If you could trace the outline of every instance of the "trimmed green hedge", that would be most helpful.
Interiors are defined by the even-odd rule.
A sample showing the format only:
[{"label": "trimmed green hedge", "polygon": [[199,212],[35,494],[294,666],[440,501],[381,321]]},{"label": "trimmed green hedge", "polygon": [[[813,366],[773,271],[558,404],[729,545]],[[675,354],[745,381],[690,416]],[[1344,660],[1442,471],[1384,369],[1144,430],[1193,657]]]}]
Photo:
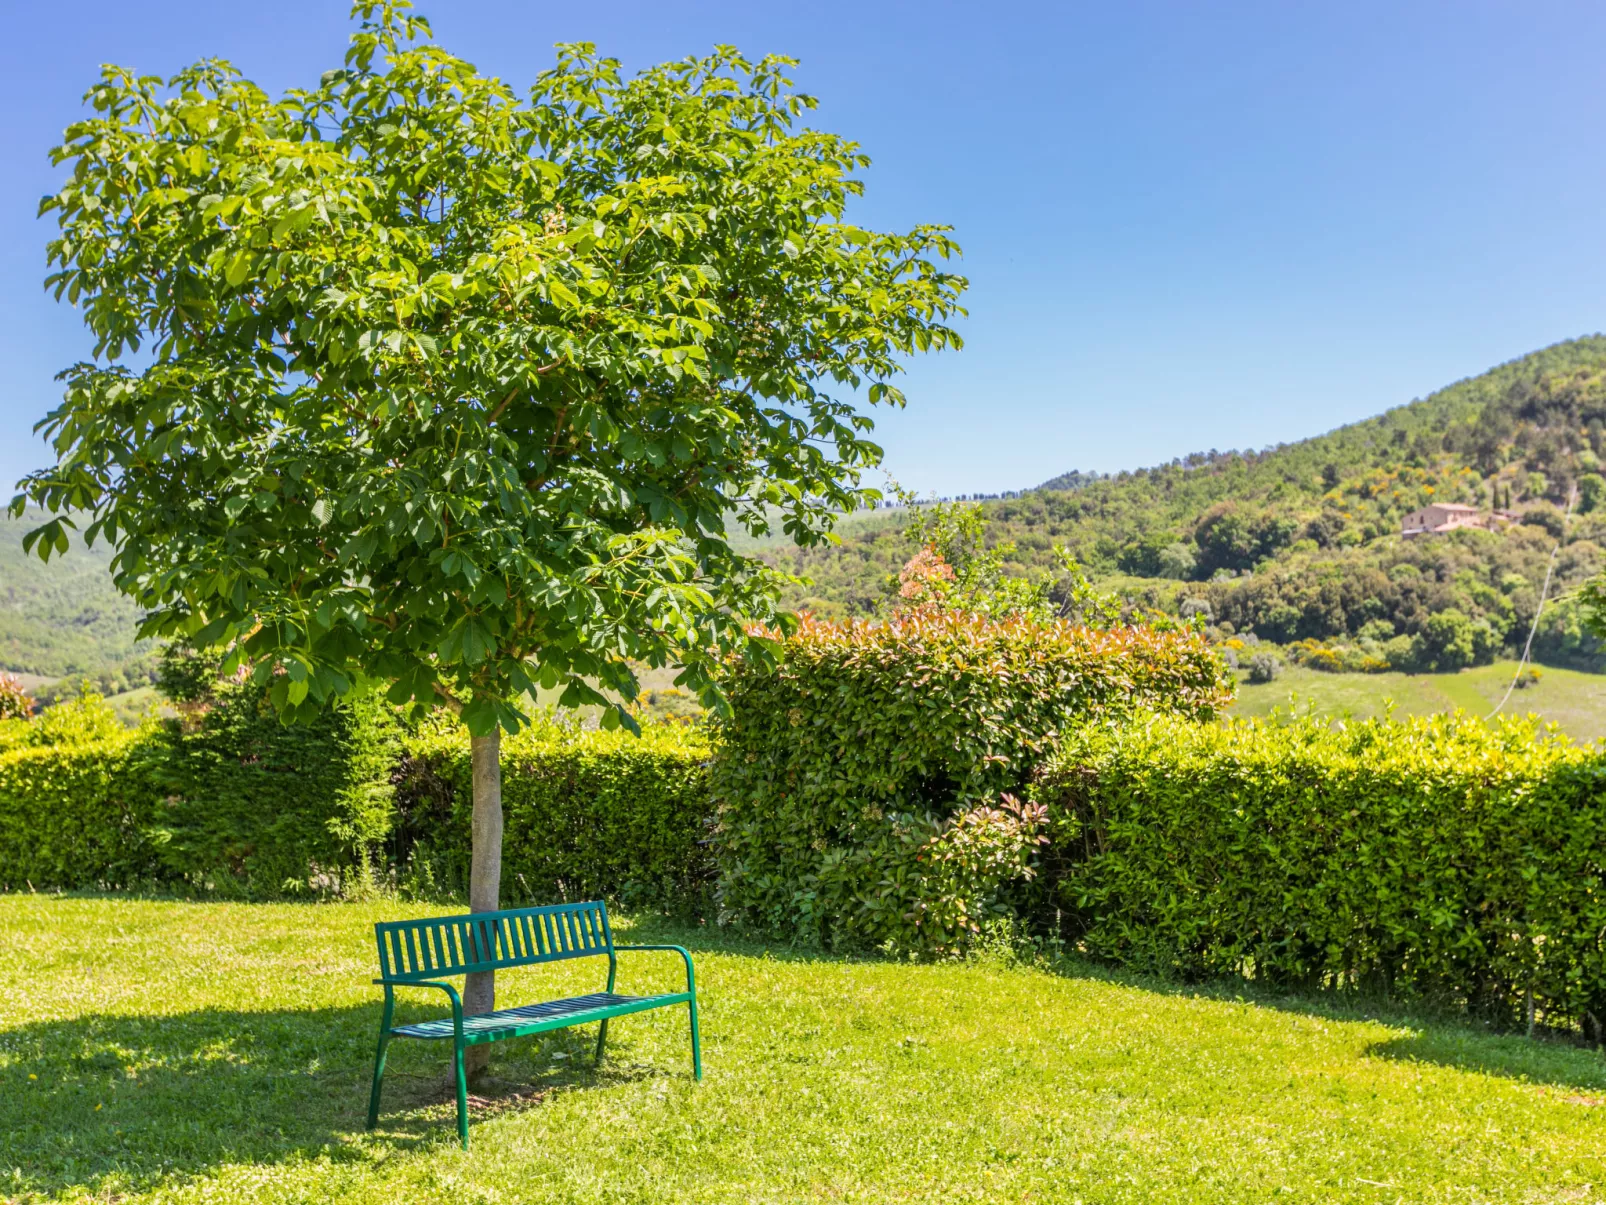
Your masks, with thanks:
[{"label": "trimmed green hedge", "polygon": [[137,737],[130,736],[64,747],[24,744],[0,754],[0,889],[96,886],[118,887],[154,877],[157,865],[143,832],[151,817],[153,797],[140,781]]},{"label": "trimmed green hedge", "polygon": [[1490,728],[1461,716],[1332,725],[1312,719],[1280,725],[1241,721],[1215,727],[1158,716],[1130,724],[1089,727],[1075,734],[1046,766],[1032,798],[1047,806],[1059,905],[1089,954],[1188,977],[1240,972],[1288,986],[1367,985],[1398,994],[1448,998],[1503,1021],[1523,1020],[1530,995],[1540,1020],[1559,1025],[1581,1022],[1599,1037],[1606,1017],[1606,756],[1521,720]]},{"label": "trimmed green hedge", "polygon": [[401,731],[392,710],[375,696],[353,700],[305,725],[284,725],[259,693],[241,687],[226,693],[191,732],[169,723],[151,737],[159,745],[147,752],[146,778],[157,799],[146,837],[154,844],[163,877],[252,896],[337,888],[352,875],[366,875],[392,824],[392,773],[401,752]]},{"label": "trimmed green hedge", "polygon": [[0,888],[126,888],[149,882],[182,883],[202,892],[257,897],[336,888],[365,873],[391,822],[390,776],[400,750],[399,730],[387,709],[370,700],[332,711],[308,727],[286,728],[247,691],[226,692],[217,706],[189,724],[152,722],[130,733],[98,698],[56,706],[31,722],[7,721],[0,731]]},{"label": "trimmed green hedge", "polygon": [[[509,905],[604,897],[631,907],[695,909],[710,891],[715,868],[707,844],[712,824],[707,765],[710,755],[707,735],[698,728],[676,724],[645,724],[640,738],[625,732],[584,731],[544,719],[502,743],[504,830],[502,899]],[[455,722],[440,722],[411,737],[398,779],[398,826],[392,856],[403,867],[403,885],[419,895],[464,894],[470,849],[471,767],[467,732]]]},{"label": "trimmed green hedge", "polygon": [[[98,698],[60,705],[33,720],[0,720],[0,888],[122,888],[164,883],[206,893],[256,898],[365,889],[390,866],[404,889],[425,897],[462,897],[470,848],[471,776],[466,732],[452,721],[405,736],[391,709],[376,698],[358,699],[303,726],[284,726],[253,691],[224,689],[209,709],[128,732]],[[710,893],[714,866],[706,844],[713,819],[707,782],[708,740],[700,730],[678,725],[646,725],[641,739],[624,732],[585,732],[544,719],[504,744],[504,897],[509,903],[600,896],[632,906],[695,908]]]},{"label": "trimmed green hedge", "polygon": [[1171,708],[1192,718],[1207,718],[1232,698],[1224,667],[1196,633],[1134,628],[1109,631],[940,611],[911,611],[887,623],[834,624],[807,619],[784,645],[780,668],[737,662],[729,671],[730,717],[720,723],[712,790],[720,806],[720,902],[726,917],[809,942],[945,952],[964,948],[992,919],[1011,916],[1042,836],[1041,815],[1015,799],[1064,730],[1079,722],[1140,707]]}]

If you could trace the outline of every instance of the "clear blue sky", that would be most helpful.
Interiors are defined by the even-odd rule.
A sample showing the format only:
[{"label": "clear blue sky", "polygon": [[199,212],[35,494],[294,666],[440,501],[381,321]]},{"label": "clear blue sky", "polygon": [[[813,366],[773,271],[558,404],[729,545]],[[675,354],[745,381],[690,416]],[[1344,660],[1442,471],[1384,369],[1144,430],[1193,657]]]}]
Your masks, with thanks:
[{"label": "clear blue sky", "polygon": [[[965,351],[920,362],[908,381],[909,409],[880,418],[888,466],[907,486],[950,494],[1027,487],[1072,467],[1108,470],[1158,462],[1196,449],[1256,446],[1303,437],[1376,412],[1549,342],[1606,328],[1605,5],[1577,3],[939,3],[661,3],[564,4],[454,0],[422,7],[444,45],[520,86],[551,61],[552,42],[590,39],[631,67],[701,51],[718,41],[801,57],[800,86],[823,101],[815,123],[860,140],[875,160],[860,221],[893,226],[936,220],[956,225],[972,285]],[[75,313],[40,291],[47,226],[33,218],[37,199],[59,180],[46,155],[104,60],[165,74],[200,56],[225,56],[270,90],[309,83],[340,61],[349,25],[339,0],[237,4],[76,2],[10,6],[0,64],[4,176],[0,176],[0,488],[44,457],[27,432],[57,397],[51,375],[89,350]]]}]

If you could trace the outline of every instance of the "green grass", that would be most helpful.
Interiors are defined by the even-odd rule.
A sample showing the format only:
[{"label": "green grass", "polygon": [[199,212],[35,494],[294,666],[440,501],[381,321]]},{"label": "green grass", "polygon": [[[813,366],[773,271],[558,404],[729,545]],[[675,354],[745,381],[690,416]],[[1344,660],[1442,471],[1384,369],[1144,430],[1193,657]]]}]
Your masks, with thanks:
[{"label": "green grass", "polygon": [[[244,905],[0,896],[0,1197],[10,1200],[333,1202],[724,1202],[1589,1201],[1606,1177],[1606,1065],[1591,1052],[1392,1013],[1124,982],[1090,970],[1063,974],[991,964],[921,965],[805,957],[689,930],[703,1002],[706,1081],[691,1082],[681,1009],[616,1021],[609,1060],[599,1072],[588,1065],[589,1031],[497,1045],[492,1090],[476,1107],[471,1154],[456,1149],[440,1044],[396,1043],[380,1131],[362,1131],[379,996],[371,985],[373,920],[431,911],[418,905]],[[519,1001],[595,988],[599,966],[579,961],[503,977],[503,1000]],[[671,956],[633,955],[622,966],[623,991],[671,986],[678,964]]]},{"label": "green grass", "polygon": [[[1331,674],[1288,665],[1273,683],[1256,685],[1241,679],[1232,715],[1263,716],[1276,707],[1313,705],[1319,714],[1365,718],[1382,714],[1391,700],[1396,704],[1396,715],[1422,715],[1459,708],[1479,717],[1489,713],[1505,693],[1517,665],[1511,660],[1449,674]],[[1512,692],[1502,714],[1516,715],[1530,712],[1555,723],[1577,740],[1596,740],[1606,736],[1606,675],[1540,666],[1541,678],[1536,685]]]}]

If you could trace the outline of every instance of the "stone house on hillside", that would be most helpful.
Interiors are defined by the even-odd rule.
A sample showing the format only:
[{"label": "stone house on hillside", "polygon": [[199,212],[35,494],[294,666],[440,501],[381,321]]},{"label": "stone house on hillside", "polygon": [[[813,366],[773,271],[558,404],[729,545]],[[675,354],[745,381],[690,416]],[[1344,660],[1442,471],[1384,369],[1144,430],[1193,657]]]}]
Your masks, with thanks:
[{"label": "stone house on hillside", "polygon": [[1406,514],[1402,520],[1402,536],[1409,537],[1425,534],[1438,534],[1461,528],[1473,527],[1491,529],[1505,516],[1498,513],[1488,516],[1483,515],[1477,507],[1453,503],[1435,503]]}]

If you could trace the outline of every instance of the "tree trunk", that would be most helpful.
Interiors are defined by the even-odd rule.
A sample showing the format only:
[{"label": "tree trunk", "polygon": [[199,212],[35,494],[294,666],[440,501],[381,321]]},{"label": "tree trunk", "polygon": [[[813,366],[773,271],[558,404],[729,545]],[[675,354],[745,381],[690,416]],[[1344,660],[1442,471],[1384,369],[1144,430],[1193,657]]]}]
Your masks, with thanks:
[{"label": "tree trunk", "polygon": [[[487,735],[471,737],[472,780],[472,836],[469,898],[470,912],[496,911],[499,905],[503,824],[500,759],[500,727]],[[495,984],[494,971],[466,975],[463,998],[465,1016],[492,1012],[495,1007]],[[465,1067],[470,1077],[483,1076],[488,1060],[488,1045],[470,1046],[465,1053]]]}]

